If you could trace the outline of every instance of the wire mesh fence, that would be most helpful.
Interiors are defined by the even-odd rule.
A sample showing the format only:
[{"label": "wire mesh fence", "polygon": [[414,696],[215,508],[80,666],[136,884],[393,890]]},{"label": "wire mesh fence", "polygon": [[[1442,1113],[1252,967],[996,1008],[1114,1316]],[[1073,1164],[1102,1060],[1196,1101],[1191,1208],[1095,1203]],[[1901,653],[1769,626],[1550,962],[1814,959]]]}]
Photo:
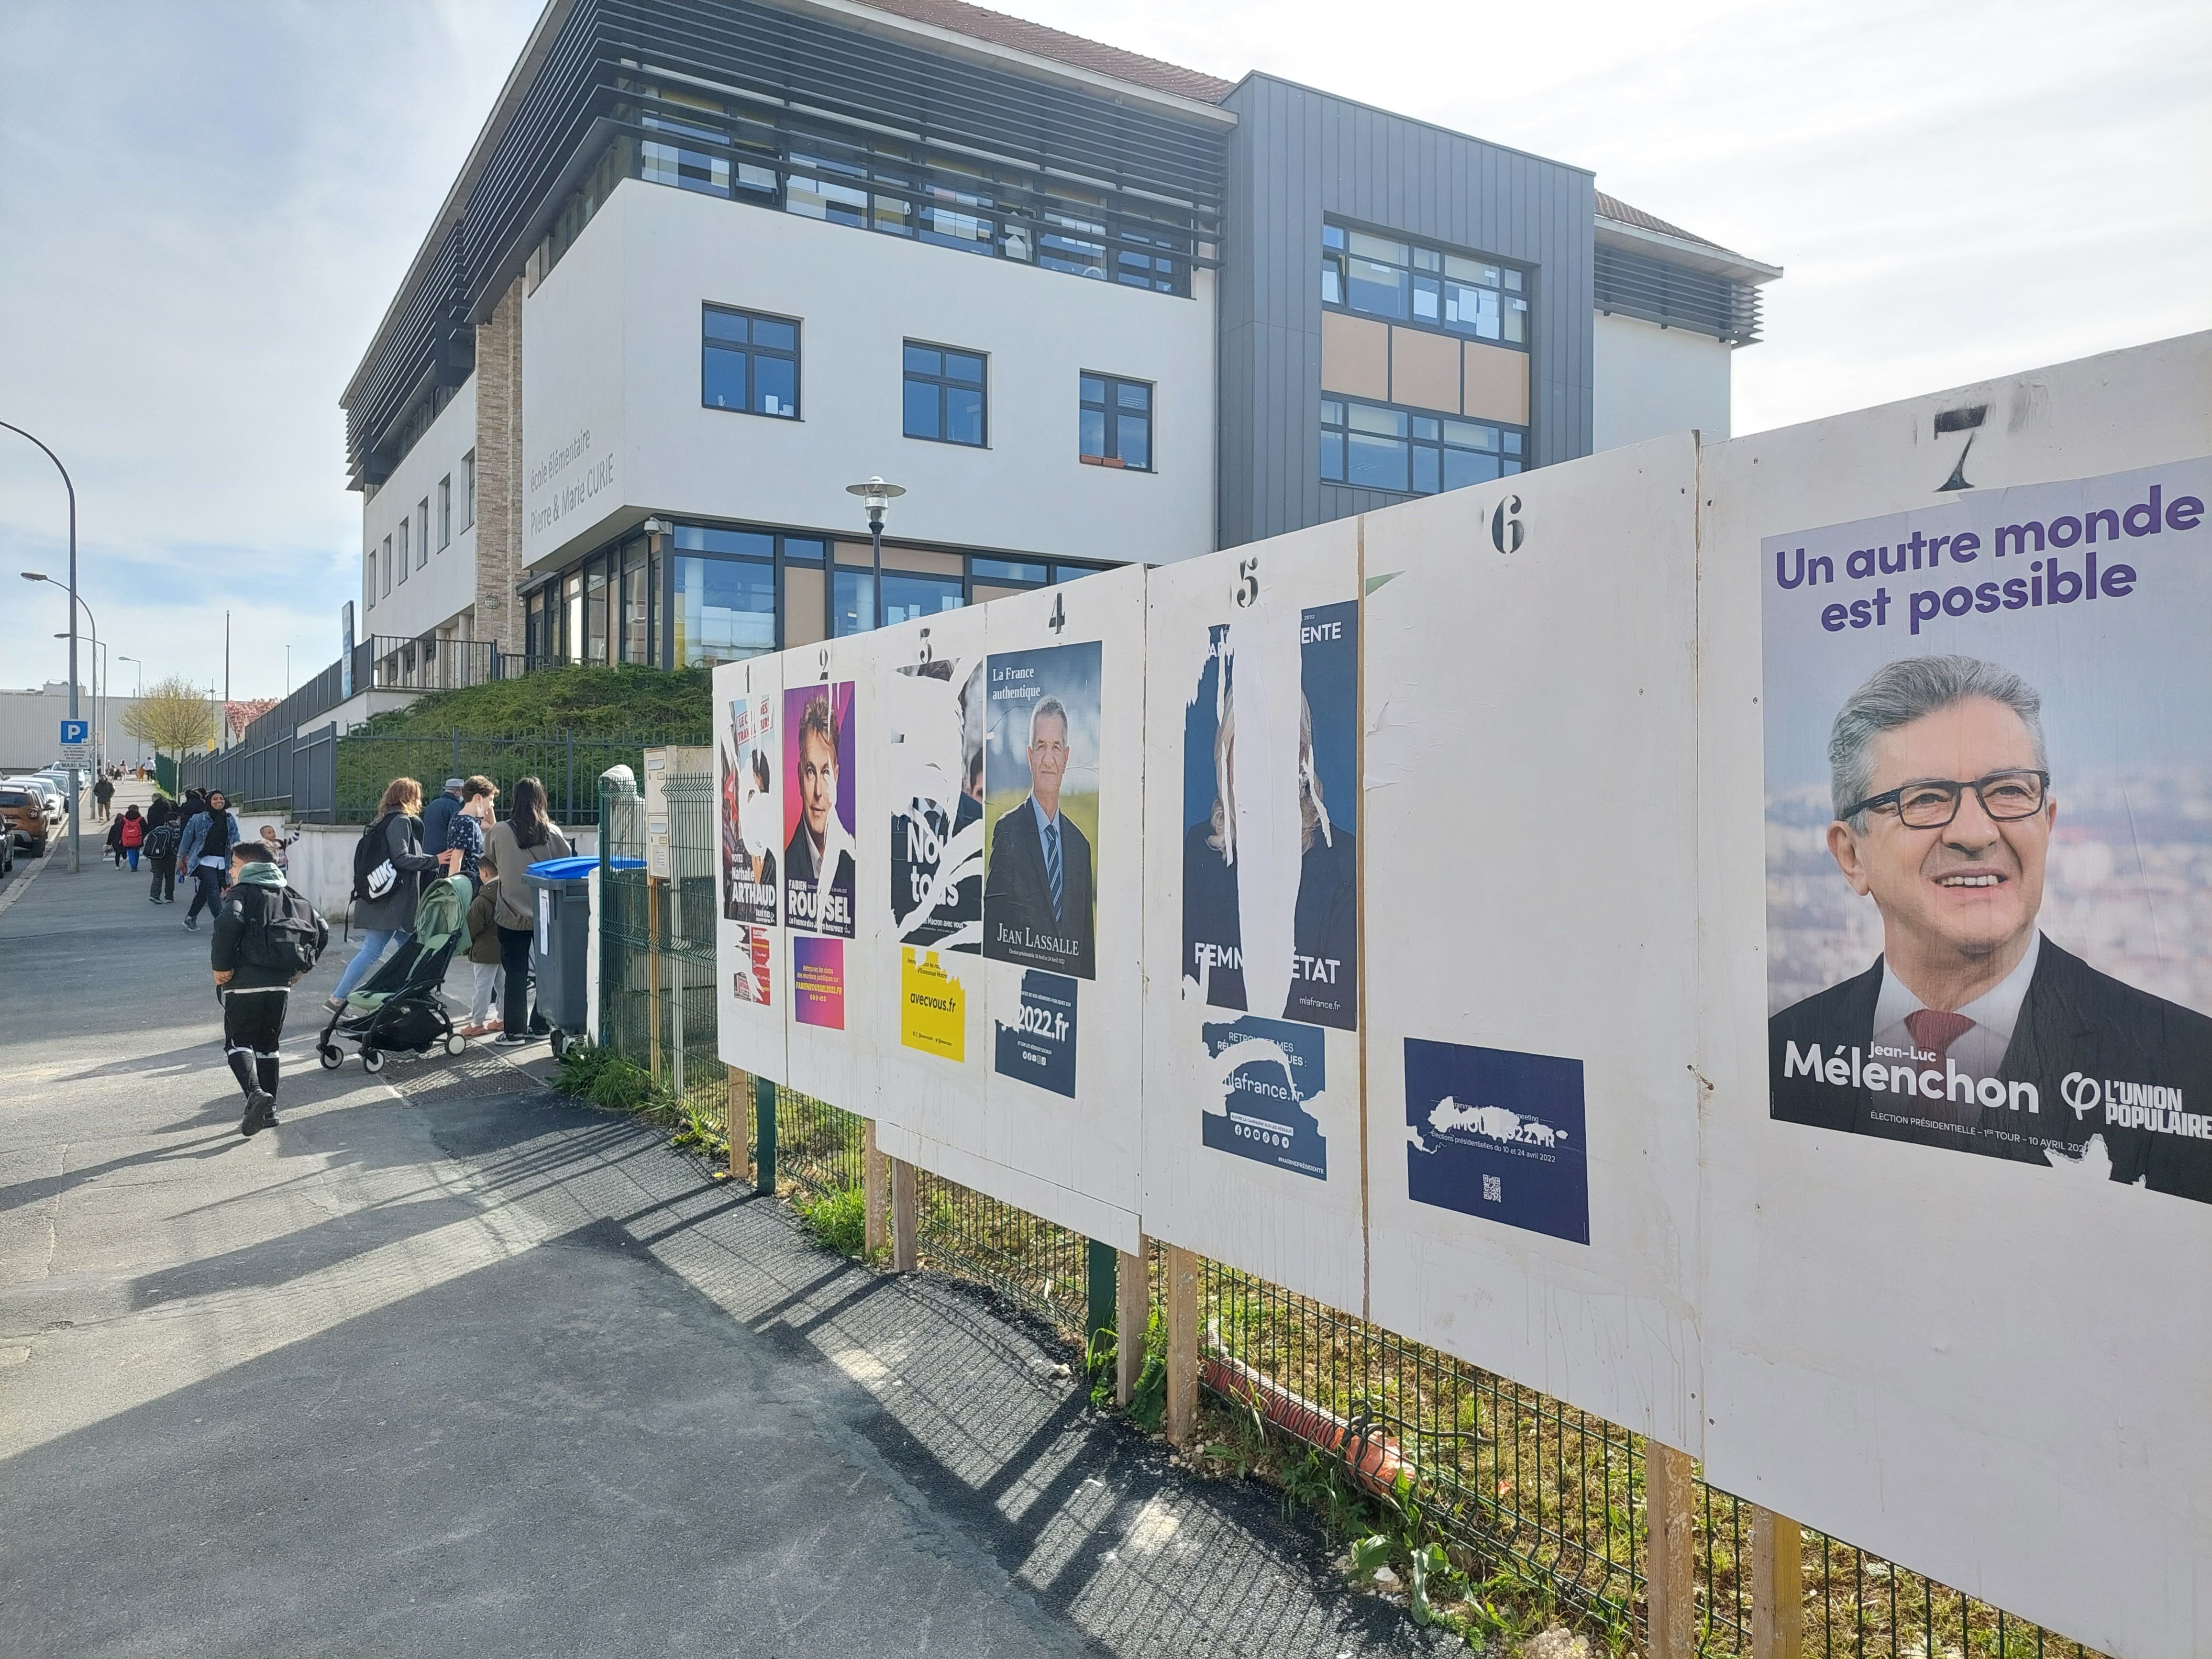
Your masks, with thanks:
[{"label": "wire mesh fence", "polygon": [[[1206,1261],[1199,1280],[1201,1352],[1230,1369],[1213,1376],[1255,1376],[1306,1408],[1268,1432],[1339,1455],[1347,1441],[1371,1449],[1372,1466],[1403,1470],[1428,1522],[1471,1575],[1505,1574],[1603,1629],[1624,1637],[1637,1628],[1644,1601],[1644,1449],[1641,1437],[1549,1396],[1224,1264]],[[664,1085],[717,1115],[729,1109],[731,1075],[716,1056],[714,973],[718,793],[710,777],[668,780],[669,876],[635,870],[603,872],[600,921],[601,1042],[653,1070]],[[1828,1659],[2094,1659],[2089,1650],[1844,1542],[1809,1530],[1802,1534],[1803,1654]],[[1083,1341],[1088,1240],[1006,1202],[919,1170],[915,1180],[917,1241],[923,1265],[984,1285]],[[1751,1504],[1699,1480],[1695,1499],[1697,1627],[1702,1653],[1747,1656],[1752,1650]],[[862,1185],[865,1121],[854,1113],[779,1086],[774,1092],[779,1182],[811,1199],[835,1198]],[[603,829],[611,857],[644,856],[642,814],[607,813]],[[737,1125],[750,1164],[761,1145],[750,1080],[738,1076]],[[1164,1309],[1164,1284],[1154,1249],[1149,1306]]]}]

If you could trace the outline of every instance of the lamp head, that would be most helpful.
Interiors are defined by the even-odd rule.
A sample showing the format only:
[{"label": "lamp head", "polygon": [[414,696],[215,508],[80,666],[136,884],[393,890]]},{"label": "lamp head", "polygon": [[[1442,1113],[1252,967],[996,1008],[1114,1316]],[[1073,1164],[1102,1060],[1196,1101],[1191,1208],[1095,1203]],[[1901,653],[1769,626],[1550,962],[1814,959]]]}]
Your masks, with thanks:
[{"label": "lamp head", "polygon": [[51,580],[46,574],[28,571],[20,573],[23,580],[34,582],[42,582]]},{"label": "lamp head", "polygon": [[879,477],[872,477],[864,483],[846,486],[847,492],[860,499],[872,522],[879,518],[890,501],[906,493],[902,486],[887,483]]}]

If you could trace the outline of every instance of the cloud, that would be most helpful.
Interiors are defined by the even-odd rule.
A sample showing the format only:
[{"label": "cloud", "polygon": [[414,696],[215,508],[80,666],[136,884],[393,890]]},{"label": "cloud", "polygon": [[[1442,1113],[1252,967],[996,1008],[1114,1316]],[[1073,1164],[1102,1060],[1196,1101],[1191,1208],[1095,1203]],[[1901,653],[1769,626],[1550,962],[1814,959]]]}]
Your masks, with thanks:
[{"label": "cloud", "polygon": [[[1735,1],[1475,9],[1440,3],[1132,0],[1109,14],[1073,0],[1001,0],[1024,16],[1234,79],[1255,68],[1595,170],[1601,189],[1789,271],[1767,291],[1766,343],[1735,356],[1736,429],[1752,430],[2212,325],[2212,220],[2202,210],[2212,101],[2197,67],[2212,58],[2212,10],[2196,0],[2142,0],[2124,7],[2048,0],[1785,8]],[[338,605],[354,592],[361,501],[344,489],[341,393],[538,12],[538,0],[381,0],[373,6],[277,0],[15,0],[0,44],[0,212],[10,240],[0,268],[0,416],[39,431],[70,464],[79,488],[84,589],[115,649],[204,680],[221,677],[222,608],[252,637],[233,656],[235,693],[279,693],[288,639],[296,681],[335,655]],[[0,434],[0,526],[11,569],[64,566],[59,481],[30,447]],[[15,629],[0,647],[0,683],[26,684],[61,674],[61,596],[7,587]]]}]

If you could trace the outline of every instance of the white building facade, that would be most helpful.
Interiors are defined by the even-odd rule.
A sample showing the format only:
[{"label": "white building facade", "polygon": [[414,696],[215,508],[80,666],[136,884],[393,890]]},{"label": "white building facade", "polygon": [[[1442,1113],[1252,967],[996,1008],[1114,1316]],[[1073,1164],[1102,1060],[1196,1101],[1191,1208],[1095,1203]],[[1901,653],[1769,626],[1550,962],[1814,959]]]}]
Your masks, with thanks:
[{"label": "white building facade", "polygon": [[[1727,432],[1729,353],[1757,337],[1756,284],[1780,274],[1597,194],[1588,173],[1256,75],[1234,84],[947,0],[715,0],[705,10],[551,0],[343,400],[363,514],[360,623],[380,688],[460,684],[550,662],[700,664],[811,641],[1135,560],[1158,563],[1686,426]],[[878,566],[850,485],[874,476],[898,483]],[[1394,174],[1359,157],[1433,157]]]}]

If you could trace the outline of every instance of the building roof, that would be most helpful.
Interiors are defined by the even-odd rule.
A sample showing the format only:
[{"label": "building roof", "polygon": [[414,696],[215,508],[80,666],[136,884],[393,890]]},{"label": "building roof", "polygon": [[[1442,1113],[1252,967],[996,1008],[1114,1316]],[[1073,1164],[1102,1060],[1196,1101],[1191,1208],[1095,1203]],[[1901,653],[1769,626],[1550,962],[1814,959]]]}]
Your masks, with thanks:
[{"label": "building roof", "polygon": [[870,9],[1116,79],[1149,90],[1217,105],[1234,89],[1234,82],[958,0],[863,0]]},{"label": "building roof", "polygon": [[1600,241],[1672,257],[1681,263],[1753,286],[1781,276],[1782,269],[1751,258],[1601,191],[1595,193],[1595,216]]}]

